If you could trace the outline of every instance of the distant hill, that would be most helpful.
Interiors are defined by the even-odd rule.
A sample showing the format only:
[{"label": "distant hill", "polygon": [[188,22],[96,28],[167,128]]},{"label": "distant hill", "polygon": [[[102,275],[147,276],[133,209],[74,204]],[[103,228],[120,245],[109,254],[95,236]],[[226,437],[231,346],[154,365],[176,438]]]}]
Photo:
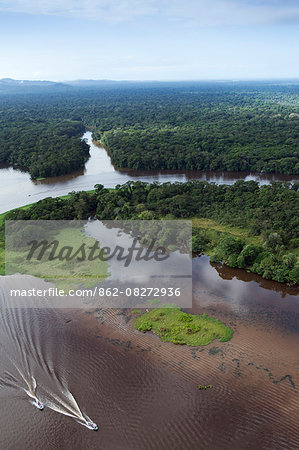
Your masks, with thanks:
[{"label": "distant hill", "polygon": [[70,86],[60,82],[45,81],[35,80],[16,80],[9,78],[2,78],[0,81],[0,91],[3,95],[3,93],[28,93],[34,92],[38,93],[38,92],[46,90],[46,91],[56,89],[66,88],[70,89]]},{"label": "distant hill", "polygon": [[134,85],[134,83],[125,81],[103,80],[75,80],[59,82],[34,80],[17,80],[10,78],[2,78],[0,81],[0,93],[4,94],[27,93],[25,94],[33,93],[50,92],[58,90],[60,91],[74,89],[89,89],[93,90],[105,88],[129,86],[130,84]]},{"label": "distant hill", "polygon": [[58,83],[50,81],[29,80],[16,80],[9,78],[2,78],[4,79],[0,79],[0,83],[1,85],[10,86],[50,86],[56,85],[62,83]]}]

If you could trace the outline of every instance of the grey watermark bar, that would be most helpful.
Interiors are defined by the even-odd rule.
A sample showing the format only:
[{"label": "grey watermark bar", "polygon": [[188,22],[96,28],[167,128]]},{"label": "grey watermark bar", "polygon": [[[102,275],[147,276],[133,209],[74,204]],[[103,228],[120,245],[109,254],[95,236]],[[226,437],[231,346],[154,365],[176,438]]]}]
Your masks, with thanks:
[{"label": "grey watermark bar", "polygon": [[15,275],[17,284],[10,294],[11,304],[34,305],[38,308],[46,299],[55,303],[55,307],[71,307],[102,306],[116,308],[127,308],[139,306],[150,307],[154,304],[175,304],[181,307],[192,307],[192,222],[187,220],[127,220],[105,221],[98,220],[88,221],[7,221],[5,227],[6,275]]}]

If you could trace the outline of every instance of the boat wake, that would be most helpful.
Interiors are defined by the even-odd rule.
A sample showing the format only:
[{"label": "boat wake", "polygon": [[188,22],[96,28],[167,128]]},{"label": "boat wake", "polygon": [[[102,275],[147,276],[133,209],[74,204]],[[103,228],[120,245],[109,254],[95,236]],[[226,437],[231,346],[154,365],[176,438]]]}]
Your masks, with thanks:
[{"label": "boat wake", "polygon": [[87,415],[86,413],[82,412],[77,402],[71,392],[68,389],[64,388],[61,391],[59,396],[53,392],[48,392],[47,406],[53,410],[61,414],[74,418],[76,422],[90,429],[90,424],[93,423],[91,419]]},{"label": "boat wake", "polygon": [[[12,388],[25,393],[29,398],[31,404],[41,410],[46,407],[58,413],[72,418],[78,423],[90,429],[97,429],[96,425],[80,408],[74,396],[70,391],[67,385],[67,375],[64,360],[64,341],[61,337],[62,330],[65,330],[65,323],[60,313],[49,304],[41,309],[20,307],[18,299],[14,299],[13,306],[7,303],[7,295],[0,285],[0,350],[4,356],[0,363],[0,386]],[[55,338],[59,341],[59,351],[58,353]],[[49,323],[53,324],[50,329]],[[44,299],[44,303],[49,299]]]}]

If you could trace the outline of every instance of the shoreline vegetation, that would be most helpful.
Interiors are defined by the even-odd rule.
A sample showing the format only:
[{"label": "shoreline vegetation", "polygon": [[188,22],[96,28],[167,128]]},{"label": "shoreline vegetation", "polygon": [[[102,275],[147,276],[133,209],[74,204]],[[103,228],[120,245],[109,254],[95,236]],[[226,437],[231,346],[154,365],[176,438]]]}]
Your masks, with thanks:
[{"label": "shoreline vegetation", "polygon": [[0,100],[1,115],[0,124],[0,163],[26,168],[34,180],[66,174],[83,167],[89,153],[88,143],[78,137],[87,129],[92,130],[94,139],[100,142],[107,150],[115,167],[139,170],[194,170],[198,171],[213,170],[299,175],[299,151],[297,138],[299,129],[298,88],[297,84],[236,83],[221,85],[217,83],[174,83],[140,83],[107,88],[87,89],[63,89],[49,93],[40,91],[38,95],[28,92],[26,96],[2,92]]},{"label": "shoreline vegetation", "polygon": [[298,212],[298,185],[275,182],[270,185],[260,186],[254,181],[245,182],[241,180],[232,185],[218,185],[195,181],[184,183],[147,184],[142,182],[128,182],[113,189],[107,189],[100,185],[96,185],[93,191],[72,192],[65,196],[54,198],[49,197],[32,204],[0,214],[0,274],[4,273],[4,220],[85,219],[96,212],[98,219],[130,219],[134,220],[169,219],[175,220],[181,218],[193,220],[192,248],[194,253],[209,255],[212,262],[217,262],[259,274],[264,278],[292,285],[299,284],[298,239],[297,232],[299,224]]},{"label": "shoreline vegetation", "polygon": [[209,316],[204,313],[200,315],[190,314],[183,312],[180,308],[174,307],[168,307],[165,304],[165,307],[155,308],[146,313],[140,314],[138,310],[131,312],[139,315],[134,320],[134,327],[139,331],[144,332],[151,331],[157,335],[163,342],[171,342],[178,345],[197,346],[204,346],[209,344],[217,339],[221,342],[226,342],[230,340],[234,333],[232,329],[217,319]]}]

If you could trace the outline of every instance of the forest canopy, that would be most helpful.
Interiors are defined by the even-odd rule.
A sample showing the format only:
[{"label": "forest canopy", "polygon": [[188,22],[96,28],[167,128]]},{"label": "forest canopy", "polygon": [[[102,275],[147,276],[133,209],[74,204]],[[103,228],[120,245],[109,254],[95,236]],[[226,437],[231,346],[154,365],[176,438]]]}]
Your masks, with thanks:
[{"label": "forest canopy", "polygon": [[27,168],[33,178],[57,175],[70,172],[83,166],[88,154],[88,146],[78,138],[86,127],[91,127],[95,136],[109,151],[115,166],[139,169],[211,170],[240,171],[257,171],[287,174],[299,174],[299,86],[295,84],[255,83],[110,83],[100,84],[93,88],[71,86],[20,92],[16,94],[0,93],[0,162]]}]

